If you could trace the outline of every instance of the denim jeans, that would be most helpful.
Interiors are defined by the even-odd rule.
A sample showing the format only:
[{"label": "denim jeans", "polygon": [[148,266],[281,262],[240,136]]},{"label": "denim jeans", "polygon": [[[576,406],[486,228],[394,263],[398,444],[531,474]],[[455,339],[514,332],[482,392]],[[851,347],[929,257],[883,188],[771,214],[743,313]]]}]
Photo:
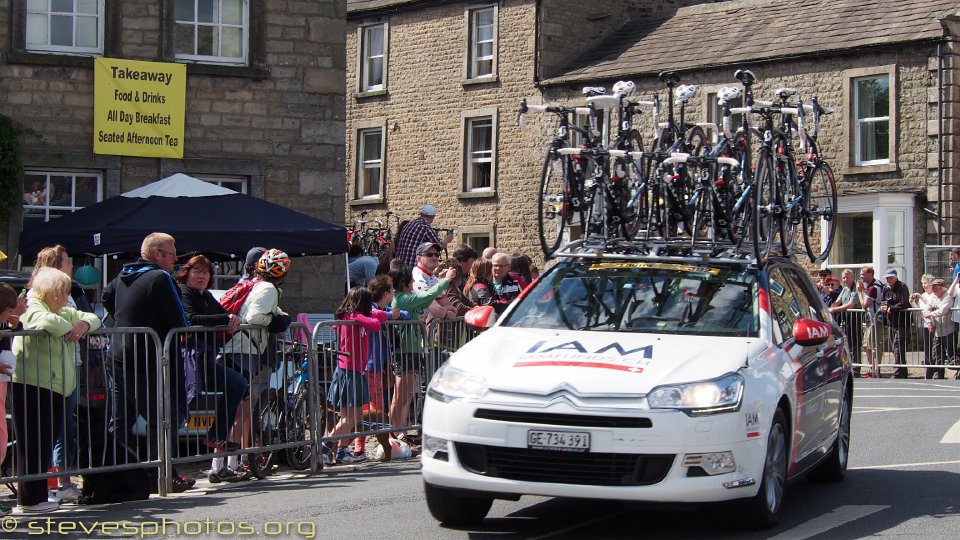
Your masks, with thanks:
[{"label": "denim jeans", "polygon": [[77,463],[77,424],[75,416],[77,410],[79,395],[79,388],[75,388],[74,392],[64,398],[64,407],[63,420],[58,427],[53,449],[53,465],[59,469],[64,470],[76,467]]}]

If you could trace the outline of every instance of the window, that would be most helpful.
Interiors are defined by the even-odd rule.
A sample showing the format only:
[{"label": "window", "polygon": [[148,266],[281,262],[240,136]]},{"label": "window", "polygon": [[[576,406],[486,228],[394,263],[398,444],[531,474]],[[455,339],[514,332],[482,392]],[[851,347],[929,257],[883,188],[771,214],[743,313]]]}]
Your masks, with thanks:
[{"label": "window", "polygon": [[249,0],[175,0],[175,17],[176,21],[175,36],[176,59],[187,60],[216,64],[246,65],[248,56],[249,26]]},{"label": "window", "polygon": [[242,177],[222,177],[198,176],[197,178],[206,182],[241,193],[246,194],[247,192],[247,179]]},{"label": "window", "polygon": [[79,173],[32,171],[25,171],[23,183],[23,230],[101,201],[102,196],[102,187],[101,176],[96,173]]},{"label": "window", "polygon": [[386,89],[386,43],[387,25],[383,23],[361,27],[361,46],[360,86],[358,90],[362,93],[382,91]]},{"label": "window", "polygon": [[104,39],[104,0],[28,0],[26,15],[26,49],[33,52],[52,52],[90,54],[102,54]]},{"label": "window", "polygon": [[855,138],[855,148],[856,154],[855,161],[856,165],[868,165],[889,163],[889,151],[890,123],[889,108],[890,104],[889,95],[889,79],[885,76],[863,78],[854,80],[854,110],[856,115]]},{"label": "window", "polygon": [[897,70],[895,65],[853,69],[844,71],[844,102],[849,112],[842,120],[847,137],[846,145],[842,145],[844,167],[842,171],[843,175],[893,172],[898,170],[897,159]]},{"label": "window", "polygon": [[467,80],[486,78],[492,78],[496,76],[496,58],[497,10],[496,6],[467,10],[468,30],[467,41],[468,45],[467,56],[466,76]]},{"label": "window", "polygon": [[489,117],[467,119],[467,126],[466,185],[464,190],[468,192],[477,191],[488,191],[492,189],[492,178],[494,149],[493,144],[493,119]]},{"label": "window", "polygon": [[483,250],[484,250],[492,245],[491,236],[488,234],[480,233],[482,234],[464,234],[463,238],[463,242],[473,249],[479,254],[482,254]]},{"label": "window", "polygon": [[[718,99],[717,92],[707,93],[706,114],[707,112],[706,121],[714,123],[718,129],[723,130],[721,123],[723,116],[723,108]],[[731,114],[731,129],[736,129],[740,123],[739,114]],[[742,96],[733,100],[728,104],[731,108],[744,106]]]},{"label": "window", "polygon": [[378,198],[382,196],[383,162],[384,136],[384,128],[363,129],[358,132],[357,153],[357,160],[356,199],[373,198]]},{"label": "window", "polygon": [[772,269],[769,275],[769,296],[774,318],[777,323],[775,330],[779,330],[782,343],[792,338],[793,325],[795,321],[808,315],[804,315],[804,311],[796,297],[787,279],[783,274],[781,269]]},{"label": "window", "polygon": [[844,196],[839,199],[835,238],[827,261],[835,276],[839,275],[837,270],[845,268],[858,269],[869,264],[875,268],[877,276],[881,276],[889,268],[897,269],[901,281],[913,284],[914,251],[906,247],[922,242],[914,234],[914,195],[910,193],[876,193]]}]

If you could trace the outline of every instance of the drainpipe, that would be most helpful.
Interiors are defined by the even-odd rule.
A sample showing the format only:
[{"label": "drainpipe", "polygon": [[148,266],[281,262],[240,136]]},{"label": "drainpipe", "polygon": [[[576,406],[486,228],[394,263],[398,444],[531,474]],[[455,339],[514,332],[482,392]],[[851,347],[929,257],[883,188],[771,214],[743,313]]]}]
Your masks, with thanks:
[{"label": "drainpipe", "polygon": [[943,74],[943,40],[937,44],[937,86],[938,90],[937,109],[937,131],[938,135],[937,140],[937,201],[938,206],[937,211],[938,215],[937,226],[937,245],[943,245],[943,153]]},{"label": "drainpipe", "polygon": [[541,27],[542,5],[542,0],[536,0],[535,5],[534,51],[533,66],[533,84],[535,88],[540,88],[540,55]]}]

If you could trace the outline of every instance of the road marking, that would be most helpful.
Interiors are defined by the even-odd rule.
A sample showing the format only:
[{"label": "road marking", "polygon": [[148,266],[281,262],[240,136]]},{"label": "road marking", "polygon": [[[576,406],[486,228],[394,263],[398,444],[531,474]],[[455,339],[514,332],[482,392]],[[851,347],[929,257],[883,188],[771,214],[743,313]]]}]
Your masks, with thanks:
[{"label": "road marking", "polygon": [[908,463],[870,466],[854,467],[849,467],[848,470],[861,470],[884,469],[892,469],[901,468],[918,467],[939,465],[960,464],[960,460],[956,460],[952,461],[925,462],[913,463]]},{"label": "road marking", "polygon": [[801,540],[815,536],[890,507],[889,505],[866,505],[854,506],[840,506],[832,512],[807,521],[800,525],[770,538],[780,540]]},{"label": "road marking", "polygon": [[[960,404],[956,406],[940,406],[918,407],[905,407],[901,408],[897,407],[873,407],[865,406],[855,407],[853,413],[856,414],[874,412],[894,412],[916,410],[945,409],[955,409],[960,408]],[[857,409],[865,409],[863,410],[855,410]]]},{"label": "road marking", "polygon": [[960,444],[960,420],[948,430],[940,441],[940,443],[951,444]]},{"label": "road marking", "polygon": [[579,529],[603,521],[625,514],[627,511],[619,511],[610,514],[606,514],[591,520],[583,522],[554,531],[547,534],[535,537],[531,537],[530,540],[539,540],[548,538]]}]

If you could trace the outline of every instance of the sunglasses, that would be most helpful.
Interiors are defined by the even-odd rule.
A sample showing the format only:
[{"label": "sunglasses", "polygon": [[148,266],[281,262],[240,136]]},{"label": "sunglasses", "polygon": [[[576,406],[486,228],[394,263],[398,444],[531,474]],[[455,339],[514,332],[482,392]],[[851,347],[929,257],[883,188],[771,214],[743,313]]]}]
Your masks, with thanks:
[{"label": "sunglasses", "polygon": [[431,257],[431,258],[440,256],[439,255],[439,253],[435,252],[429,252],[421,254],[421,256],[426,257]]}]

